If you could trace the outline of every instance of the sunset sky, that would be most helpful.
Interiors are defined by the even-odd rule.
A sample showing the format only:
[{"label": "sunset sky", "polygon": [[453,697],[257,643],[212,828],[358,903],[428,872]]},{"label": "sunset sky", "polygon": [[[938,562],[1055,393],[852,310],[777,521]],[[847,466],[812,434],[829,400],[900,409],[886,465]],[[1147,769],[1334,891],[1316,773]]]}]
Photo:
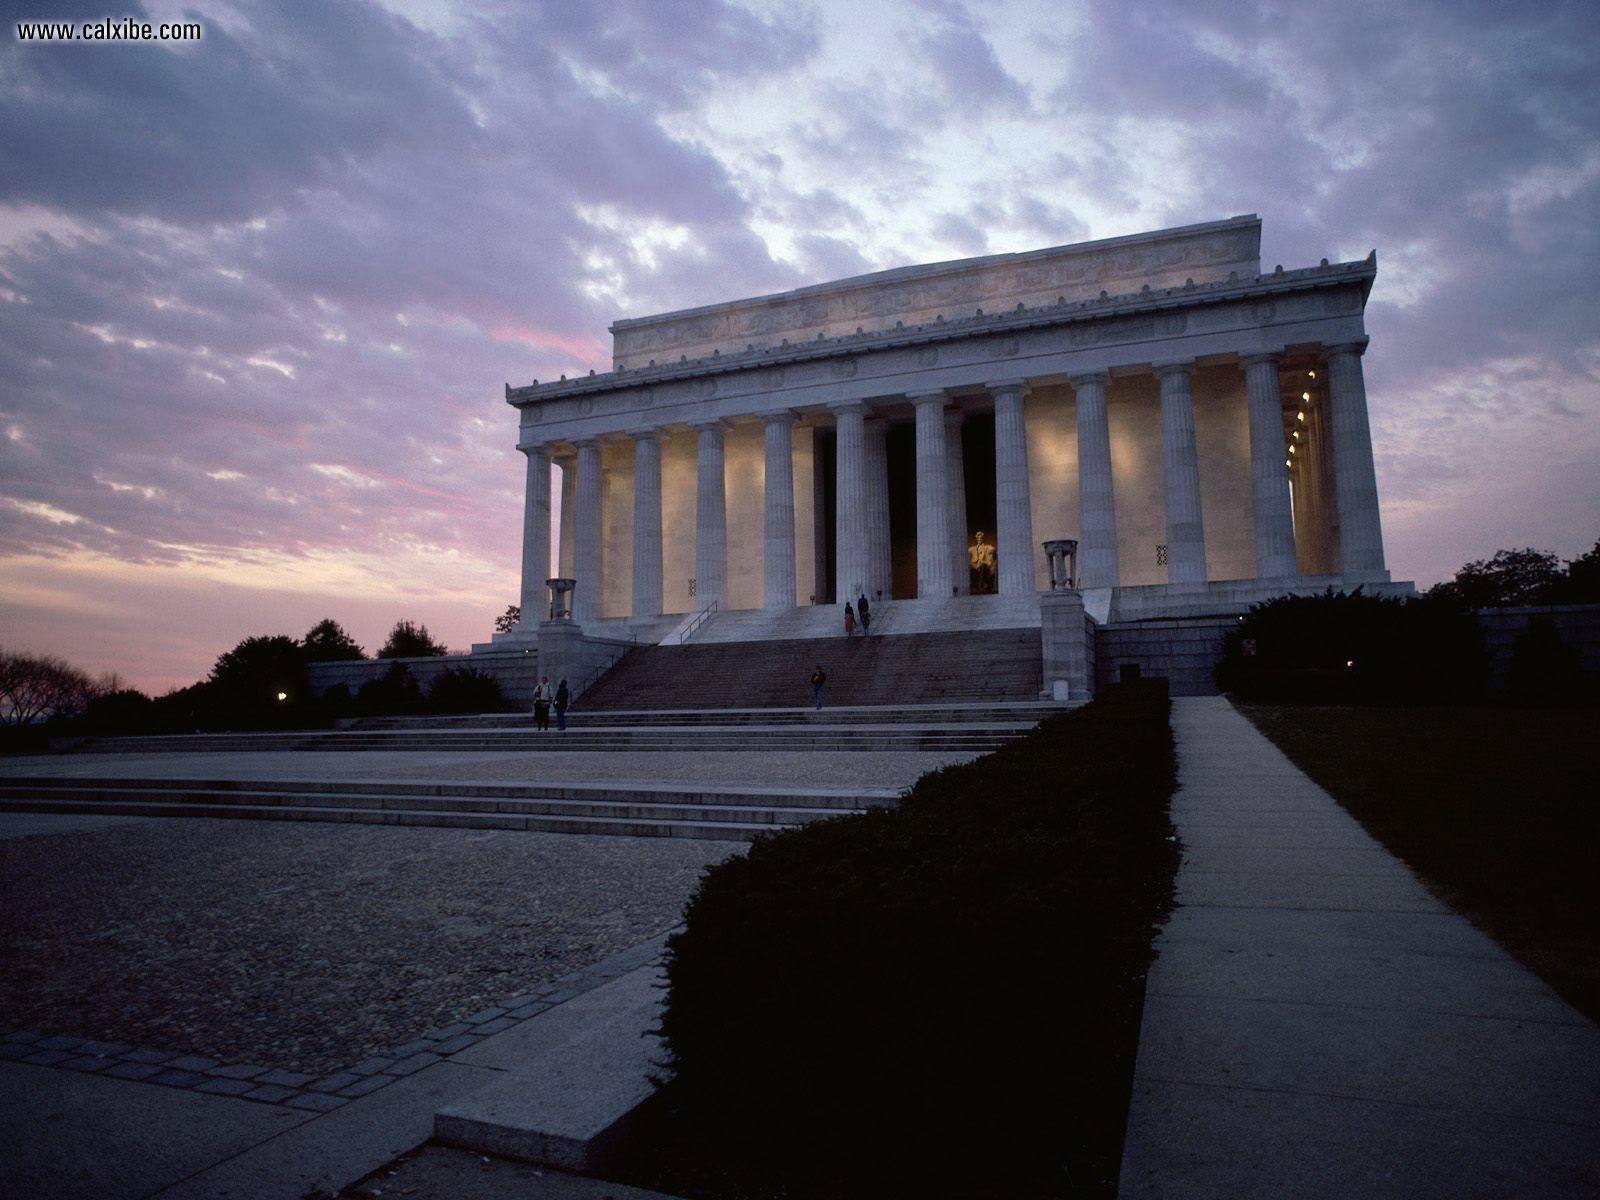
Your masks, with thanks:
[{"label": "sunset sky", "polygon": [[98,20],[105,4],[6,3],[0,43],[0,646],[51,653],[157,692],[193,681],[244,635],[303,632],[330,615],[372,651],[398,618],[420,620],[453,648],[484,640],[518,588],[522,463],[502,385],[607,366],[610,321],[913,263],[1032,248],[1259,212],[1266,269],[1380,254],[1366,365],[1386,540],[1393,575],[1425,585],[1498,548],[1531,544],[1573,558],[1600,538],[1600,27],[1593,4],[1359,3],[641,0],[622,3],[188,2],[117,6],[113,15],[202,21],[199,44],[20,44],[15,19]]}]

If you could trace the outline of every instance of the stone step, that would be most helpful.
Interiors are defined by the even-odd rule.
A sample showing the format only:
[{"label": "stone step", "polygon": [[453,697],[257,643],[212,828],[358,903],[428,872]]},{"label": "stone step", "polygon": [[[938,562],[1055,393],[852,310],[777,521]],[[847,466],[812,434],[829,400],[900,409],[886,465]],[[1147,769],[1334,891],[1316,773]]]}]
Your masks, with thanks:
[{"label": "stone step", "polygon": [[838,814],[805,810],[793,821],[742,822],[730,820],[636,816],[521,814],[494,812],[455,812],[433,809],[383,810],[357,807],[166,803],[154,800],[105,801],[0,799],[0,811],[82,814],[87,813],[132,816],[314,821],[388,825],[488,829],[645,837],[681,837],[723,840],[746,840],[806,821]]},{"label": "stone step", "polygon": [[772,727],[663,727],[635,730],[602,728],[541,732],[529,730],[459,730],[245,733],[148,736],[59,741],[52,748],[84,753],[177,753],[293,750],[312,751],[437,751],[566,752],[771,751],[775,750],[984,752],[995,749],[1024,734],[1032,723],[1017,722],[994,725],[962,725],[945,731],[903,727],[813,729],[802,726]]},{"label": "stone step", "polygon": [[[715,709],[568,710],[568,728],[639,728],[657,726],[748,726],[920,725],[933,729],[980,724],[1034,723],[1074,705],[1052,701],[967,702],[894,706],[832,706],[817,710],[812,707]],[[345,727],[353,731],[488,729],[532,729],[534,720],[530,711],[452,716],[427,715],[358,718]]]},{"label": "stone step", "polygon": [[333,798],[354,806],[422,807],[461,806],[493,809],[517,803],[577,802],[691,806],[736,806],[851,810],[894,803],[900,791],[886,788],[687,788],[637,783],[500,784],[487,782],[274,780],[41,776],[0,779],[0,798],[36,797],[75,799],[144,799],[156,794],[183,799],[214,796],[225,801],[247,795],[285,797],[284,802],[326,802]]}]

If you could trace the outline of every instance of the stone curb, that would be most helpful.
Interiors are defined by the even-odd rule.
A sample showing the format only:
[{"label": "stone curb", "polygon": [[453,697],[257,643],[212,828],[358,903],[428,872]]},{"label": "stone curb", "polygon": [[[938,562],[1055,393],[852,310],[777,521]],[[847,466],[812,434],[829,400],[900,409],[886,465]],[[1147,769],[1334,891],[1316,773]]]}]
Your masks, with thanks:
[{"label": "stone curb", "polygon": [[203,1057],[70,1036],[7,1028],[0,1029],[0,1062],[16,1062],[155,1084],[212,1095],[227,1095],[261,1103],[326,1113],[449,1057],[659,958],[671,930],[598,961],[392,1048],[385,1054],[319,1077],[256,1064],[223,1064]]}]

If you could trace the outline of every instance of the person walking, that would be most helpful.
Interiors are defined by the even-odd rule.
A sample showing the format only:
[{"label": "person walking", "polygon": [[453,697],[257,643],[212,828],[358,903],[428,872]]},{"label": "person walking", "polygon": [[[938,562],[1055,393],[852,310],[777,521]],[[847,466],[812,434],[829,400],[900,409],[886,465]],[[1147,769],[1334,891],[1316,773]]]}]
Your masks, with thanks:
[{"label": "person walking", "polygon": [[810,679],[814,702],[814,706],[818,711],[822,707],[824,687],[826,680],[826,675],[820,662],[816,667]]},{"label": "person walking", "polygon": [[844,622],[845,636],[848,638],[853,635],[855,626],[855,615],[852,605],[847,601],[844,610]]},{"label": "person walking", "polygon": [[548,677],[544,675],[534,691],[533,702],[533,710],[537,731],[549,731],[549,715],[553,692]]},{"label": "person walking", "polygon": [[864,592],[858,597],[857,606],[857,613],[864,637],[869,636],[871,619],[868,598]]},{"label": "person walking", "polygon": [[555,692],[554,701],[558,731],[566,731],[566,715],[570,700],[570,693],[567,679],[562,677]]}]

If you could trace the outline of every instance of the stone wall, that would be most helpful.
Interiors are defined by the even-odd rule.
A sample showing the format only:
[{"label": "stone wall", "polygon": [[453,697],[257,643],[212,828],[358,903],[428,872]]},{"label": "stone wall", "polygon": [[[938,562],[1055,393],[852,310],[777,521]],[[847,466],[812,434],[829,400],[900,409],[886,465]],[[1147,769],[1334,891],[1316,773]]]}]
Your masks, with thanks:
[{"label": "stone wall", "polygon": [[1215,695],[1218,691],[1211,674],[1221,655],[1222,638],[1239,621],[1237,615],[1190,619],[1158,620],[1101,625],[1096,635],[1096,669],[1097,691],[1118,681],[1123,664],[1137,664],[1141,677],[1167,677],[1173,696]]},{"label": "stone wall", "polygon": [[536,651],[481,651],[473,654],[417,658],[367,660],[315,663],[308,667],[308,678],[313,691],[320,696],[329,688],[343,683],[354,696],[363,684],[384,675],[395,661],[404,663],[425,693],[435,677],[449,669],[472,669],[496,679],[509,700],[518,705],[531,705],[533,690],[538,681],[538,656]]},{"label": "stone wall", "polygon": [[1511,657],[1516,638],[1526,631],[1537,618],[1552,623],[1564,644],[1577,650],[1581,668],[1585,673],[1600,674],[1600,604],[1554,606],[1530,606],[1484,609],[1476,614],[1484,633],[1490,668],[1490,689],[1499,692],[1508,686]]}]

